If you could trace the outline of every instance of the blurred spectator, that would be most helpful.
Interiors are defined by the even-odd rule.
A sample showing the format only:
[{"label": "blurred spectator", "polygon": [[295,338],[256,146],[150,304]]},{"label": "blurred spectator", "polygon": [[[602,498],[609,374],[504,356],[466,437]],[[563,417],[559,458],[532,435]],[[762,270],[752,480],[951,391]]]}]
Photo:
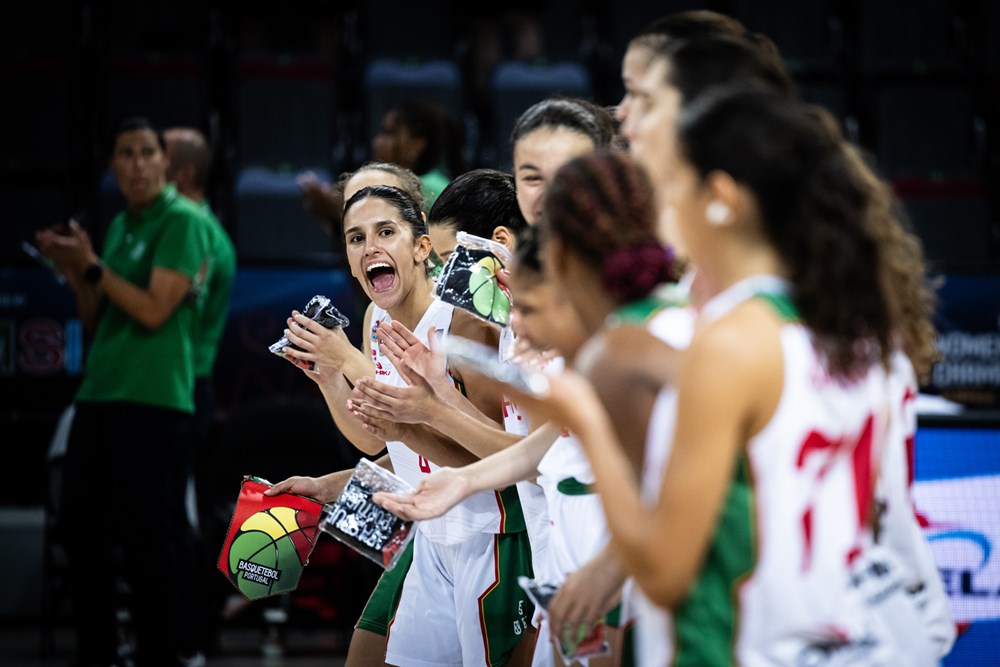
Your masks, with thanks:
[{"label": "blurred spectator", "polygon": [[167,166],[166,177],[169,182],[175,184],[178,192],[198,205],[207,221],[210,244],[206,294],[195,340],[195,401],[200,433],[205,436],[214,419],[214,404],[211,378],[220,339],[224,329],[229,307],[229,301],[236,270],[236,251],[231,239],[223,226],[215,216],[205,195],[205,191],[212,158],[211,150],[202,132],[192,128],[171,128],[165,131]]},{"label": "blurred spectator", "polygon": [[467,3],[462,6],[470,48],[473,104],[480,114],[489,114],[489,84],[495,66],[503,60],[533,61],[545,57],[542,21],[542,4],[519,0],[498,5],[485,5],[477,3]]},{"label": "blurred spectator", "polygon": [[[207,291],[197,324],[194,342],[195,402],[195,472],[206,469],[203,463],[210,461],[215,451],[215,428],[216,422],[213,368],[229,311],[230,297],[237,267],[235,248],[226,230],[213,213],[205,194],[212,161],[212,151],[204,135],[195,128],[178,127],[165,130],[167,166],[166,175],[168,181],[175,184],[179,193],[195,202],[205,215],[209,235]],[[213,532],[213,522],[202,519],[212,515],[201,493],[196,493],[200,542],[200,566],[203,572],[204,618],[199,625],[204,634],[203,646],[214,644],[217,625],[229,586],[216,572],[215,557],[224,537],[224,528]]]},{"label": "blurred spectator", "polygon": [[[437,197],[451,179],[467,170],[462,154],[462,134],[456,121],[437,105],[423,102],[412,102],[389,110],[383,117],[378,131],[372,138],[371,154],[374,161],[394,164],[412,171],[420,178],[424,200],[424,212],[429,211]],[[311,173],[306,173],[299,180],[305,208],[319,218],[324,227],[334,236],[339,236],[344,197],[342,188],[337,184],[324,183]]]},{"label": "blurred spectator", "polygon": [[76,295],[80,319],[92,334],[83,379],[75,397],[76,409],[65,457],[60,520],[68,557],[77,645],[78,665],[113,665],[122,662],[117,611],[122,602],[116,594],[116,574],[123,575],[128,586],[137,666],[197,664],[196,617],[190,610],[199,608],[196,544],[184,501],[192,463],[191,415],[194,411],[195,344],[201,300],[208,272],[209,224],[202,209],[167,184],[165,146],[162,135],[144,118],[129,118],[115,131],[110,166],[128,207],[114,218],[107,232],[103,257],[94,251],[89,234],[74,221],[37,232],[38,248],[62,270]]}]

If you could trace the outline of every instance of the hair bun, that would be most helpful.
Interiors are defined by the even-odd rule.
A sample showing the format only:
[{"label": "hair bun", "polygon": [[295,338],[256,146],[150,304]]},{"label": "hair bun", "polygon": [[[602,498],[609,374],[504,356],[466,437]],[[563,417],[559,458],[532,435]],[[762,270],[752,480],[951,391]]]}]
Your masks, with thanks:
[{"label": "hair bun", "polygon": [[655,243],[646,243],[639,245],[624,246],[613,251],[605,258],[601,274],[602,283],[616,303],[625,303],[644,297],[660,285],[677,279],[673,253],[670,249]]}]

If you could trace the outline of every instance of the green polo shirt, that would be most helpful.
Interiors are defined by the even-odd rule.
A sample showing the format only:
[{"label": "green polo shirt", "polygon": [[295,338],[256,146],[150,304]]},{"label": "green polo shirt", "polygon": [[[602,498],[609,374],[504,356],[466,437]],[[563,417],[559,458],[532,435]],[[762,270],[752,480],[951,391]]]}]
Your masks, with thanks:
[{"label": "green polo shirt", "polygon": [[429,212],[437,198],[449,183],[451,181],[441,168],[435,168],[420,176],[421,186],[425,200],[424,207],[425,212]]},{"label": "green polo shirt", "polygon": [[174,270],[192,278],[192,298],[185,298],[161,327],[152,331],[136,321],[106,296],[86,361],[84,377],[76,396],[77,401],[103,402],[120,401],[151,405],[193,413],[194,361],[194,333],[200,309],[199,298],[207,272],[208,222],[198,205],[178,195],[174,186],[168,185],[150,205],[140,212],[123,211],[115,217],[108,229],[102,259],[111,271],[143,289],[148,287],[153,269],[157,267]]},{"label": "green polo shirt", "polygon": [[224,330],[229,310],[230,296],[236,272],[236,253],[235,248],[227,232],[212,211],[207,202],[198,204],[208,221],[210,265],[201,313],[197,323],[194,354],[195,378],[207,378],[211,376],[217,354],[219,342]]}]

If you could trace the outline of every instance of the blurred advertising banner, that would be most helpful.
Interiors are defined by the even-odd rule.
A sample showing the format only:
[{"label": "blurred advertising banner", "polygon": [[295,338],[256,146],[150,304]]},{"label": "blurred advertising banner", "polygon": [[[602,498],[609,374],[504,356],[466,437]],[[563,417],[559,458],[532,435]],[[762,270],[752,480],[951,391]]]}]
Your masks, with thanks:
[{"label": "blurred advertising banner", "polygon": [[944,664],[948,667],[985,664],[985,657],[1000,655],[1000,415],[973,412],[951,417],[923,418],[917,432],[914,498],[943,581],[960,634]]}]

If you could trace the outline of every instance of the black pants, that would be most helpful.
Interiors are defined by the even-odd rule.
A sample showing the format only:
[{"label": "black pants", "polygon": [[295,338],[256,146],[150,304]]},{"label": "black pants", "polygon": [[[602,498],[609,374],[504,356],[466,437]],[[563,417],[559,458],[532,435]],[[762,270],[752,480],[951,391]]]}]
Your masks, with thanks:
[{"label": "black pants", "polygon": [[194,648],[199,582],[194,534],[186,512],[185,492],[192,461],[191,416],[177,411],[133,403],[78,403],[67,447],[60,512],[69,563],[79,663],[85,664],[108,664],[116,660],[118,643],[114,583],[118,566],[127,583],[139,665],[175,665],[178,653],[189,654]]}]

